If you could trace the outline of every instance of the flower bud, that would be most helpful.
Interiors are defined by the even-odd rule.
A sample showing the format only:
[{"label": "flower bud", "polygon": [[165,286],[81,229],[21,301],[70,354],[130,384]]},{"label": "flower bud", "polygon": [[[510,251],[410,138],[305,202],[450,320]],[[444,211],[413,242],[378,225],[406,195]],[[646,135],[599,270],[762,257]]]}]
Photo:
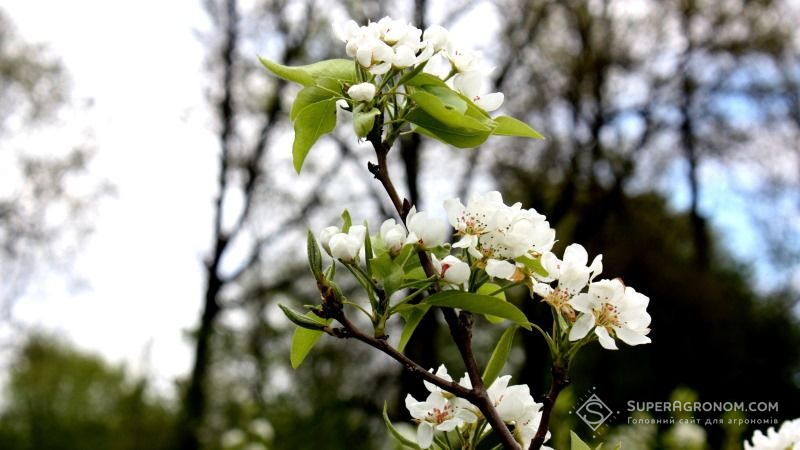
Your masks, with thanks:
[{"label": "flower bud", "polygon": [[448,30],[441,26],[437,25],[432,25],[426,29],[423,35],[423,39],[432,43],[434,51],[438,52],[439,51],[447,47],[449,39],[449,34]]},{"label": "flower bud", "polygon": [[351,86],[346,93],[354,100],[358,101],[367,102],[371,101],[374,97],[376,92],[376,88],[374,84],[368,83],[362,83]]},{"label": "flower bud", "polygon": [[331,255],[331,252],[329,244],[331,237],[336,234],[340,233],[340,229],[335,226],[329,226],[322,230],[319,235],[319,243],[328,254]]},{"label": "flower bud", "polygon": [[405,45],[399,45],[395,50],[392,62],[393,66],[397,68],[404,68],[409,67],[415,64],[416,60],[414,51],[409,47]]},{"label": "flower bud", "polygon": [[461,284],[469,280],[470,274],[471,273],[469,265],[454,256],[449,255],[439,262],[433,254],[432,256],[432,261],[439,276],[446,281],[457,284]]},{"label": "flower bud", "polygon": [[391,252],[398,252],[402,247],[406,239],[406,232],[404,227],[400,224],[395,223],[395,219],[388,219],[383,222],[380,228],[379,234],[385,246],[385,248]]}]

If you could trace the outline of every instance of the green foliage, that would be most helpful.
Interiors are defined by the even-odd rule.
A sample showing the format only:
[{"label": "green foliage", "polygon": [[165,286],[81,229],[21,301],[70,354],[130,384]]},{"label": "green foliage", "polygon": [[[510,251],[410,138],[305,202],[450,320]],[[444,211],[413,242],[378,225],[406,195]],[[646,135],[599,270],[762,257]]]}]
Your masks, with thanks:
[{"label": "green foliage", "polygon": [[280,78],[306,86],[313,86],[326,78],[351,82],[356,82],[356,76],[354,63],[352,60],[338,59],[333,59],[317,62],[309,65],[292,67],[282,65],[264,58],[259,57],[259,60],[264,67]]},{"label": "green foliage", "polygon": [[420,450],[419,445],[402,435],[394,426],[388,416],[387,409],[387,405],[385,401],[384,403],[382,414],[383,419],[385,424],[387,428],[395,439],[404,446],[416,450]]},{"label": "green foliage", "polygon": [[512,325],[503,332],[487,364],[482,376],[483,381],[486,386],[490,386],[495,379],[499,376],[507,360],[512,348],[513,342],[518,326]]},{"label": "green foliage", "polygon": [[427,313],[431,306],[424,304],[410,308],[406,308],[400,311],[400,313],[405,320],[405,324],[402,331],[400,340],[397,346],[398,351],[403,352],[405,348],[417,327]]},{"label": "green foliage", "polygon": [[[321,319],[312,312],[308,312],[305,316],[300,316],[312,322],[314,325],[302,325],[297,322],[292,321],[298,325],[293,334],[290,356],[292,367],[296,369],[303,361],[324,333],[321,329],[330,324],[331,320]],[[292,319],[287,312],[291,310],[280,305],[289,318]],[[298,313],[291,312],[296,315]]]},{"label": "green foliage", "polygon": [[83,450],[87,449],[130,450],[171,449],[173,414],[160,399],[152,396],[146,380],[129,377],[122,368],[109,366],[99,358],[77,351],[49,337],[35,335],[28,338],[13,358],[4,396],[5,400],[0,418],[0,448],[19,450]]},{"label": "green foliage", "polygon": [[436,306],[462,309],[474,313],[495,316],[510,320],[523,328],[530,330],[531,327],[524,313],[511,303],[490,296],[460,291],[456,291],[450,290],[437,293],[425,299],[424,303],[430,306]]},{"label": "green foliage", "polygon": [[336,98],[329,98],[309,105],[297,114],[294,124],[295,137],[292,150],[294,169],[299,173],[307,155],[313,146],[322,135],[332,132],[336,125]]},{"label": "green foliage", "polygon": [[307,235],[307,249],[309,266],[314,277],[318,281],[322,279],[322,258],[320,250],[314,234],[311,230],[308,230]]}]

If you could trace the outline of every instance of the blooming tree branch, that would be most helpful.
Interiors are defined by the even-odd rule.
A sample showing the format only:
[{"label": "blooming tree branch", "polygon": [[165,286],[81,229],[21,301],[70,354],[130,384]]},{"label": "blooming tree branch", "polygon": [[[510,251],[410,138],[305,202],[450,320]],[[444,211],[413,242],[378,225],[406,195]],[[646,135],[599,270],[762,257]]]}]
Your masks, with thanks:
[{"label": "blooming tree branch", "polygon": [[[508,116],[489,116],[503,103],[503,93],[483,93],[484,80],[489,72],[477,53],[451,42],[446,29],[434,25],[423,31],[407,23],[387,18],[361,27],[351,21],[338,31],[350,60],[330,60],[300,67],[286,67],[261,59],[274,75],[303,85],[291,110],[295,131],[293,158],[298,173],[315,142],[336,127],[337,108],[351,113],[354,133],[371,144],[377,161],[367,163],[367,170],[379,181],[401,220],[385,219],[373,237],[366,222],[355,226],[347,210],[342,214],[342,226],[328,226],[319,235],[320,241],[309,231],[307,248],[309,261],[322,300],[304,315],[282,305],[283,311],[298,327],[293,338],[291,361],[296,368],[323,334],[362,342],[390,356],[422,380],[431,395],[421,401],[407,395],[405,404],[418,428],[415,443],[398,433],[384,413],[387,428],[405,447],[473,450],[490,434],[506,449],[539,450],[549,438],[549,420],[560,391],[569,384],[569,366],[581,348],[597,339],[603,348],[615,350],[617,338],[630,345],[648,344],[650,316],[645,312],[649,299],[616,279],[594,281],[602,271],[602,256],[596,256],[590,264],[586,250],[578,244],[569,245],[560,259],[552,252],[556,234],[545,217],[533,209],[523,209],[520,203],[507,206],[499,192],[472,195],[464,205],[459,198],[446,200],[444,205],[455,243],[448,245],[447,224],[400,196],[390,176],[387,157],[400,134],[417,133],[460,148],[475,148],[492,135],[541,138],[529,125]],[[551,351],[553,382],[542,404],[535,402],[527,385],[509,386],[510,375],[500,376],[518,328],[539,331]],[[434,373],[403,354],[404,347],[429,309],[441,311],[467,373],[456,383],[443,365]],[[506,290],[525,285],[531,297],[551,306],[554,321],[551,333],[530,322],[522,311],[505,299]],[[483,315],[492,324],[508,324],[482,374],[472,348],[474,320]],[[363,289],[364,304],[345,298],[335,281],[336,267],[344,267]],[[387,322],[399,314],[405,322],[397,347],[391,345],[385,333]],[[358,329],[346,314],[345,309],[364,314],[374,326],[372,335]],[[320,246],[333,260],[325,269]]]}]

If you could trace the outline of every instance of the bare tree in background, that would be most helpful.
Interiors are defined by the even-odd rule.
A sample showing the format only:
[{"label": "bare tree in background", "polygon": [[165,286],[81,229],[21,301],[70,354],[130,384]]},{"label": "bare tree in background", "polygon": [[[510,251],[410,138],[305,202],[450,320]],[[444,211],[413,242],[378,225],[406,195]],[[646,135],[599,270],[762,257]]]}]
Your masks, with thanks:
[{"label": "bare tree in background", "polygon": [[8,321],[11,317],[14,303],[25,291],[32,278],[46,269],[57,269],[71,258],[82,238],[91,228],[87,216],[93,202],[106,191],[107,186],[95,186],[88,190],[74,189],[73,182],[83,174],[91,153],[87,147],[37,148],[32,144],[13,141],[15,136],[41,129],[50,124],[59,110],[69,103],[69,85],[61,63],[55,58],[49,56],[45,48],[27,43],[18,36],[10,19],[0,11],[0,165],[3,169],[0,178],[0,294],[0,320]]}]

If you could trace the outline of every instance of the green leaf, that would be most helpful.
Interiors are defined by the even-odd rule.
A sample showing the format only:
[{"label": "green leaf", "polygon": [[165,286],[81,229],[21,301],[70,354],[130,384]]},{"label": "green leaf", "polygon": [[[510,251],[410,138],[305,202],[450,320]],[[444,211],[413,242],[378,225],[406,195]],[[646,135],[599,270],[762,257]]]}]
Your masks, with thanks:
[{"label": "green leaf", "polygon": [[323,84],[305,87],[298,93],[293,103],[290,114],[290,118],[293,122],[301,112],[308,107],[314,104],[328,100],[337,97],[341,95],[341,88],[336,80],[325,79]]},{"label": "green leaf", "polygon": [[316,331],[303,328],[296,328],[293,335],[290,356],[291,365],[294,369],[298,368],[313,348],[317,342],[324,333],[320,331]]},{"label": "green leaf", "polygon": [[571,450],[593,450],[584,442],[572,431],[570,431],[571,437]]},{"label": "green leaf", "polygon": [[449,88],[445,82],[438,77],[434,75],[428,73],[419,73],[405,82],[406,86],[416,87],[423,88],[427,86],[445,87]]},{"label": "green leaf", "polygon": [[501,301],[494,297],[461,291],[452,291],[443,291],[432,295],[423,301],[425,303],[434,306],[458,308],[478,314],[491,315],[508,319],[528,330],[532,329],[524,313],[511,303]]},{"label": "green leaf", "polygon": [[291,67],[282,65],[264,58],[259,57],[259,60],[263,66],[279,77],[305,86],[313,86],[320,78],[330,78],[343,81],[354,82],[357,80],[355,70],[355,66],[353,60],[343,59],[334,59],[322,61],[308,65]]},{"label": "green leaf", "polygon": [[413,124],[412,131],[440,141],[446,144],[454,146],[458,148],[474,148],[484,143],[491,133],[488,131],[472,131],[460,129],[454,129],[434,118],[424,111],[415,107],[407,114],[406,119]]},{"label": "green leaf", "polygon": [[509,116],[499,116],[494,118],[497,125],[493,132],[493,135],[525,137],[539,139],[545,139],[544,136],[532,128],[524,122]]},{"label": "green leaf", "polygon": [[385,423],[388,429],[394,438],[398,440],[401,444],[407,447],[417,450],[421,450],[421,448],[414,442],[410,440],[401,434],[393,425],[390,420],[388,416],[387,409],[387,404],[385,401],[382,415]]},{"label": "green leaf", "polygon": [[438,88],[436,95],[432,93],[424,91],[418,91],[408,95],[418,107],[435,119],[450,128],[455,130],[491,133],[494,124],[489,121],[482,121],[464,114],[465,108],[462,111],[456,108],[462,104],[456,102],[457,94],[448,88]]},{"label": "green leaf", "polygon": [[299,173],[306,157],[312,147],[321,136],[330,132],[335,128],[336,122],[336,101],[334,97],[329,99],[313,103],[308,106],[298,113],[295,119],[294,124],[295,137],[293,147],[293,162],[295,170]]},{"label": "green leaf", "polygon": [[365,231],[364,245],[365,253],[365,265],[367,274],[372,278],[372,271],[371,262],[374,256],[371,239],[370,235],[367,221],[365,219],[364,223]]},{"label": "green leaf", "polygon": [[305,315],[303,315],[284,305],[278,304],[279,307],[290,321],[300,327],[315,330],[323,330],[329,323],[310,312]]},{"label": "green leaf", "polygon": [[405,325],[402,332],[400,340],[397,347],[398,351],[403,352],[405,347],[413,334],[415,330],[430,308],[430,306],[423,304],[413,307],[401,310],[400,313],[405,320]]},{"label": "green leaf", "polygon": [[525,256],[522,256],[515,259],[515,261],[523,264],[532,272],[544,277],[548,277],[548,272],[543,266],[541,262],[541,257],[537,257],[536,259],[532,259]]},{"label": "green leaf", "polygon": [[405,276],[405,272],[400,264],[396,261],[392,259],[389,253],[384,253],[372,260],[372,268],[374,276],[382,285],[387,299],[395,292],[402,283]]},{"label": "green leaf", "polygon": [[381,113],[377,108],[373,108],[366,112],[362,112],[358,107],[353,112],[353,124],[356,135],[359,138],[365,138],[372,129],[375,122],[375,118]]},{"label": "green leaf", "polygon": [[484,371],[482,377],[485,385],[490,386],[494,380],[498,377],[506,362],[511,351],[514,337],[518,326],[513,325],[504,331],[495,347]]},{"label": "green leaf", "polygon": [[349,212],[346,208],[342,213],[341,216],[343,223],[341,230],[344,233],[348,233],[350,228],[352,224],[352,220]]},{"label": "green leaf", "polygon": [[320,280],[322,277],[322,259],[320,250],[318,244],[312,231],[308,229],[307,236],[307,249],[309,265],[312,272],[316,280]]},{"label": "green leaf", "polygon": [[[493,283],[485,283],[479,287],[475,293],[485,295],[490,295],[502,301],[506,301],[505,292],[500,292],[493,295],[491,294],[502,288],[500,285]],[[487,315],[486,318],[490,323],[494,324],[498,324],[502,323],[505,319],[495,316]]]},{"label": "green leaf", "polygon": [[279,304],[279,306],[291,321],[298,325],[293,334],[290,356],[291,366],[296,369],[303,361],[319,339],[325,333],[318,330],[322,328],[310,329],[292,319],[293,317],[299,321],[305,321],[306,324],[315,324],[314,327],[323,327],[331,324],[331,319],[322,319],[312,312],[309,312],[304,316],[284,306]]}]

